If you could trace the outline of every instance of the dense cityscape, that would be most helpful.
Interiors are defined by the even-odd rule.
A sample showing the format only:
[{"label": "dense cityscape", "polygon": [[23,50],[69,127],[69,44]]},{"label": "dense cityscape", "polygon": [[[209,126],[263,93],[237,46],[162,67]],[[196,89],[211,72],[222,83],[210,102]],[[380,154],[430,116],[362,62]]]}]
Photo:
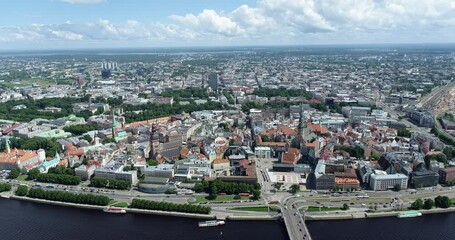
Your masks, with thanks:
[{"label": "dense cityscape", "polygon": [[455,240],[455,163],[455,0],[217,0],[134,0],[3,0],[0,4],[0,175],[0,239],[73,240],[83,239],[136,240],[278,240],[417,240],[422,239]]},{"label": "dense cityscape", "polygon": [[[40,52],[29,54],[5,53],[0,59],[0,114],[1,146],[0,161],[2,197],[100,206],[107,211],[119,208],[130,212],[150,210],[211,219],[283,219],[290,239],[311,239],[304,222],[314,220],[345,219],[412,214],[408,210],[439,212],[452,207],[455,181],[455,124],[453,100],[455,69],[455,51],[448,46],[440,45],[430,47],[418,46],[335,47],[300,47],[180,49],[170,52],[146,49],[119,54],[105,50],[82,53],[68,51],[55,54]],[[148,50],[151,54],[138,54]]]}]

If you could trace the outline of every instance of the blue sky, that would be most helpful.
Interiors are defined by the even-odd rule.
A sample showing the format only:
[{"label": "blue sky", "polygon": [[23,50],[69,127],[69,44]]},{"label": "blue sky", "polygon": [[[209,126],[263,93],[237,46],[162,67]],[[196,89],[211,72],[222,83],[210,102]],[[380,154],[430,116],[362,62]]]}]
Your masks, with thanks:
[{"label": "blue sky", "polygon": [[401,43],[455,43],[455,0],[270,0],[251,0],[247,1],[235,0],[2,0],[0,6],[2,10],[0,16],[0,49],[27,49],[112,47],[150,47],[260,45],[313,44]]}]

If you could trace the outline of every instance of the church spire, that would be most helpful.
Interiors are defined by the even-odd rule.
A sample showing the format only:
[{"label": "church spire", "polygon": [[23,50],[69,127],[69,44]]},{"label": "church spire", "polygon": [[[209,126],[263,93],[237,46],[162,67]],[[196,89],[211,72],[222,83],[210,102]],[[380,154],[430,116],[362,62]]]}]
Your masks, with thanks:
[{"label": "church spire", "polygon": [[116,129],[117,125],[116,120],[115,111],[113,108],[112,113],[112,137],[115,138],[116,136]]},{"label": "church spire", "polygon": [[304,106],[301,102],[300,107],[300,115],[298,129],[299,135],[302,136],[304,135],[304,130],[306,127],[306,122],[304,114]]},{"label": "church spire", "polygon": [[9,139],[7,138],[5,138],[5,149],[7,153],[10,153],[11,151],[9,143]]}]

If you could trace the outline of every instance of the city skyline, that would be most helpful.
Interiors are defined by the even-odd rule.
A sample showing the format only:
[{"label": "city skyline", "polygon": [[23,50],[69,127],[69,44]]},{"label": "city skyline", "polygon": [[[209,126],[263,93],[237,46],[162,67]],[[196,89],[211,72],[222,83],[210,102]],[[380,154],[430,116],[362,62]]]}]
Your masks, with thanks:
[{"label": "city skyline", "polygon": [[181,0],[165,1],[140,1],[127,2],[116,0],[54,0],[32,1],[20,0],[3,3],[4,14],[0,17],[2,21],[0,28],[0,50],[27,49],[109,48],[124,47],[166,47],[211,46],[283,45],[346,44],[417,43],[453,43],[455,38],[455,2],[450,0],[426,1],[404,1],[400,0],[380,1],[287,0],[211,1],[198,0],[189,2]]}]

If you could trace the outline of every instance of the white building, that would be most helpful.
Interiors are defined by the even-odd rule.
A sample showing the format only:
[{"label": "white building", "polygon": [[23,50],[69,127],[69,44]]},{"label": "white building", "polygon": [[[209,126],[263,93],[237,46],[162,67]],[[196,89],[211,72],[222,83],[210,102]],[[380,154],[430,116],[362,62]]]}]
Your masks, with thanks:
[{"label": "white building", "polygon": [[174,165],[172,164],[160,164],[156,166],[151,166],[144,169],[144,175],[147,177],[158,177],[174,179]]},{"label": "white building", "polygon": [[96,165],[91,165],[88,167],[85,165],[81,165],[75,169],[75,175],[80,177],[82,181],[83,179],[84,181],[90,179],[91,176],[93,175],[96,168]]},{"label": "white building", "polygon": [[270,158],[271,156],[271,148],[269,147],[264,147],[260,146],[255,148],[255,153],[254,153],[257,158]]},{"label": "white building", "polygon": [[396,184],[400,185],[401,189],[405,189],[407,188],[408,178],[406,175],[402,174],[392,174],[382,175],[372,174],[370,177],[370,188],[375,191],[392,189]]},{"label": "white building", "polygon": [[215,174],[216,174],[220,173],[224,171],[229,174],[230,165],[230,161],[228,159],[222,158],[224,159],[216,159],[216,160],[212,162],[212,167]]},{"label": "white building", "polygon": [[123,171],[123,169],[124,165],[120,164],[113,164],[99,168],[94,171],[95,177],[99,177],[109,179],[122,180],[126,180],[130,181],[133,185],[138,181],[137,176],[137,171],[126,171],[128,172]]}]

